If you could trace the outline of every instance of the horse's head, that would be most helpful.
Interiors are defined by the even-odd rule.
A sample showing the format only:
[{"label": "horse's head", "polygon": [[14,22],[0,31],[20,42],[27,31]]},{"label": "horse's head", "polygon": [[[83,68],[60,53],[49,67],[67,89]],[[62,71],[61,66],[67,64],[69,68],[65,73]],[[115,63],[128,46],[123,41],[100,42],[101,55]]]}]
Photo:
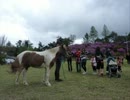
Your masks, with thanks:
[{"label": "horse's head", "polygon": [[66,57],[68,54],[67,50],[68,52],[68,47],[65,45],[61,45],[60,47],[60,51],[59,51],[62,56]]}]

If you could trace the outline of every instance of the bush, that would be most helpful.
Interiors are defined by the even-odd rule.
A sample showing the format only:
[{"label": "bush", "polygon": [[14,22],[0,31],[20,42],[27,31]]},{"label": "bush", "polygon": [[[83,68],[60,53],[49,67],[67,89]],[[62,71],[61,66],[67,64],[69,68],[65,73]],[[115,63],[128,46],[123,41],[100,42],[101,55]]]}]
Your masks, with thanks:
[{"label": "bush", "polygon": [[0,54],[0,63],[1,65],[5,64],[5,60],[6,54],[2,52]]}]

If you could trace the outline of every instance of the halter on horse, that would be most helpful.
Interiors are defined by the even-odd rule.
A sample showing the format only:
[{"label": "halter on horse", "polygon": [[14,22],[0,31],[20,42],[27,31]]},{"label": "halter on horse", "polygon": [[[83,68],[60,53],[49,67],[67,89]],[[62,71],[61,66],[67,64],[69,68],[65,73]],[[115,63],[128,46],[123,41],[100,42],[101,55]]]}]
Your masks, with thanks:
[{"label": "halter on horse", "polygon": [[65,51],[67,51],[67,47],[64,45],[60,45],[62,46],[58,46],[51,49],[46,50],[41,52],[33,51],[25,51],[21,53],[17,56],[15,60],[11,65],[12,72],[14,73],[18,72],[17,75],[15,83],[18,84],[19,84],[19,77],[22,72],[23,76],[23,83],[26,85],[28,85],[26,78],[26,73],[29,67],[34,67],[36,68],[45,67],[45,83],[47,86],[51,86],[50,81],[49,83],[50,70],[51,68],[54,64],[56,57],[60,56],[63,55],[61,56],[66,56],[67,52]]}]

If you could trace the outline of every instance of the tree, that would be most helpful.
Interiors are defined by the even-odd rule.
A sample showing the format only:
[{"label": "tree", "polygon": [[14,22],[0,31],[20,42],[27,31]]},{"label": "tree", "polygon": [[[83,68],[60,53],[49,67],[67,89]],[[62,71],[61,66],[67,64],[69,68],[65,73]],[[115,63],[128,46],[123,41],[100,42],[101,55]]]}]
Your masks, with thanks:
[{"label": "tree", "polygon": [[86,43],[90,42],[89,41],[89,35],[90,34],[86,33],[83,38],[83,42]]},{"label": "tree", "polygon": [[74,42],[73,41],[73,39],[72,41],[69,37],[67,38],[63,38],[59,36],[57,38],[57,42],[60,44],[64,44],[68,46],[69,45]]},{"label": "tree", "polygon": [[49,48],[52,48],[56,46],[56,42],[53,42],[48,44]]},{"label": "tree", "polygon": [[122,35],[118,35],[116,39],[115,38],[115,42],[123,42],[121,43],[126,42],[126,37]]},{"label": "tree", "polygon": [[25,50],[33,50],[33,44],[28,40],[24,40],[26,41],[19,40],[16,44],[16,50],[15,55],[19,54],[20,53]]},{"label": "tree", "polygon": [[0,37],[0,46],[5,46],[7,39],[5,36],[5,35],[1,36]]},{"label": "tree", "polygon": [[17,47],[21,47],[22,45],[22,40],[18,40],[18,42],[16,44]]},{"label": "tree", "polygon": [[72,40],[69,38],[64,38],[63,41],[64,44],[68,46],[68,45],[72,44],[74,40]]},{"label": "tree", "polygon": [[38,45],[38,51],[42,51],[44,46],[43,46],[42,42],[39,42]]},{"label": "tree", "polygon": [[119,35],[115,32],[113,30],[109,36],[108,35],[109,41],[113,42],[117,42],[115,41],[118,36]]},{"label": "tree", "polygon": [[96,42],[104,42],[104,39],[97,38],[95,41]]},{"label": "tree", "polygon": [[92,26],[90,32],[89,37],[91,42],[95,42],[95,40],[98,36],[98,33],[94,26]]},{"label": "tree", "polygon": [[10,41],[9,40],[6,44],[7,47],[11,47],[12,45]]},{"label": "tree", "polygon": [[108,37],[110,33],[106,25],[104,25],[103,28],[102,35],[104,38],[105,42],[109,42],[108,39]]},{"label": "tree", "polygon": [[70,44],[72,44],[76,38],[76,35],[72,35],[72,33],[69,38],[71,40]]},{"label": "tree", "polygon": [[22,44],[26,51],[27,50],[32,50],[33,47],[32,46],[33,44],[28,40],[26,40],[22,43],[24,44]]},{"label": "tree", "polygon": [[4,58],[6,57],[5,46],[7,39],[5,36],[4,34],[4,36],[0,36],[0,64],[4,64],[5,63]]},{"label": "tree", "polygon": [[127,40],[130,41],[130,31],[127,37]]}]

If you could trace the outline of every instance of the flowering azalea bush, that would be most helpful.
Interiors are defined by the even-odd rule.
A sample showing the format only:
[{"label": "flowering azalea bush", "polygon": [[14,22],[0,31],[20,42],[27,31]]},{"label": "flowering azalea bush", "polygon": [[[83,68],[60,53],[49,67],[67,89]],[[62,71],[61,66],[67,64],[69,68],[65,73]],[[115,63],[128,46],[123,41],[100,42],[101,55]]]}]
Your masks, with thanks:
[{"label": "flowering azalea bush", "polygon": [[[97,42],[95,43],[88,43],[84,44],[86,43],[82,44],[77,44],[71,45],[69,46],[73,54],[75,53],[77,49],[81,49],[79,50],[85,49],[87,53],[91,54],[95,54],[95,49],[98,47],[100,47],[102,52],[105,54],[105,53],[107,49],[111,49],[112,54],[115,55],[123,55],[123,57],[126,53],[127,51],[126,47],[127,48],[125,43],[107,43]],[[130,44],[128,45],[129,47],[130,45]]]}]

